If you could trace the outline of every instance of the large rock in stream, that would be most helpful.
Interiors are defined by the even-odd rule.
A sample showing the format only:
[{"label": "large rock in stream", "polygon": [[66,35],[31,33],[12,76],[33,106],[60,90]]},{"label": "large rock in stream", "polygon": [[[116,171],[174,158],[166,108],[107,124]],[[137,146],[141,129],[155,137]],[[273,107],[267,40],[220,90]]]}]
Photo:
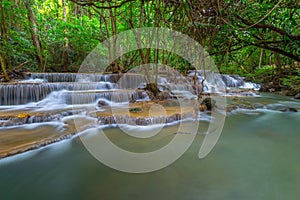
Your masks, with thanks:
[{"label": "large rock in stream", "polygon": [[204,110],[203,109],[203,106],[205,106],[205,108],[209,111],[211,111],[214,106],[215,108],[216,101],[212,99],[209,97],[208,97],[204,99],[200,105],[200,111]]},{"label": "large rock in stream", "polygon": [[286,112],[297,112],[297,109],[295,108],[289,107],[285,105],[281,104],[270,104],[265,107],[268,109],[277,111]]}]

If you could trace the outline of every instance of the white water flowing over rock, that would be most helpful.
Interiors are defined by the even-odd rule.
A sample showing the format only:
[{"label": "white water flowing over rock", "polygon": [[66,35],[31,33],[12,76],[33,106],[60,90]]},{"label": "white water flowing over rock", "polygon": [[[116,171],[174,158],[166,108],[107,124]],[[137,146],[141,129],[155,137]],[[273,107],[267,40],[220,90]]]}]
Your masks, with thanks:
[{"label": "white water flowing over rock", "polygon": [[[33,73],[25,80],[23,80],[18,83],[6,84],[0,85],[0,93],[5,95],[0,96],[0,105],[17,105],[40,101],[45,98],[52,92],[66,90],[65,95],[65,102],[69,104],[73,103],[77,104],[94,102],[99,98],[103,98],[111,100],[112,94],[112,90],[123,89],[131,89],[133,90],[145,87],[145,79],[144,75],[138,74],[126,74],[122,75],[116,74],[107,75],[97,74],[81,74],[69,73],[65,74],[55,73]],[[244,81],[244,78],[236,75],[222,75],[213,73],[209,71],[198,70],[196,71],[197,83],[197,88],[194,87],[194,79],[195,71],[191,71],[186,77],[179,75],[171,77],[167,76],[158,78],[159,90],[168,90],[174,93],[175,96],[183,96],[188,99],[195,98],[200,91],[203,82],[202,93],[217,93],[221,95],[225,95],[237,89],[246,90],[244,95],[252,95],[248,90],[259,90],[260,86],[254,83]],[[115,91],[113,97],[119,102],[127,101],[134,98],[138,100],[147,100],[147,94],[145,93],[130,91],[129,90],[125,96],[124,91],[119,93]],[[98,90],[103,92],[101,93],[97,92]]]},{"label": "white water flowing over rock", "polygon": [[28,79],[18,81],[21,83],[46,83],[47,81],[48,80],[37,78],[32,78]]},{"label": "white water flowing over rock", "polygon": [[[211,93],[216,93],[214,92],[221,93],[225,91],[221,91],[218,89],[224,86],[229,90],[238,88],[241,89],[247,89],[254,90],[258,91],[260,89],[260,85],[255,83],[250,82],[246,82],[244,77],[241,77],[237,75],[218,74],[214,74],[209,71],[204,72],[203,70],[198,70],[196,73],[198,85],[199,84],[204,80],[204,92]],[[188,74],[188,77],[193,78],[196,72],[192,71]]]}]

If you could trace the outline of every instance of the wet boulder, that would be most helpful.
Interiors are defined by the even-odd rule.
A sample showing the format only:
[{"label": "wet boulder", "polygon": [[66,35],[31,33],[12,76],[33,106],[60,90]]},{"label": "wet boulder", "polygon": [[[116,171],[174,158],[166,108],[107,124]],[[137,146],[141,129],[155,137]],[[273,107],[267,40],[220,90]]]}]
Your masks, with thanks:
[{"label": "wet boulder", "polygon": [[296,99],[300,99],[300,93],[299,93],[295,95],[294,98]]},{"label": "wet boulder", "polygon": [[159,93],[158,94],[159,101],[160,99],[161,101],[166,100],[171,98],[170,92],[168,91],[163,91]]},{"label": "wet boulder", "polygon": [[299,111],[295,108],[289,108],[289,112],[297,112]]},{"label": "wet boulder", "polygon": [[98,100],[97,105],[99,107],[105,106],[109,106],[109,102],[106,100]]},{"label": "wet boulder", "polygon": [[262,108],[264,108],[265,105],[260,103],[255,103],[254,102],[253,107],[257,109]]},{"label": "wet boulder", "polygon": [[295,108],[289,107],[285,105],[281,104],[270,104],[265,107],[268,109],[277,111],[286,112],[296,112],[299,111]]},{"label": "wet boulder", "polygon": [[280,104],[270,104],[266,106],[266,108],[272,110],[285,112],[288,111],[288,107],[284,105]]},{"label": "wet boulder", "polygon": [[244,99],[243,99],[236,97],[233,99],[233,103],[232,104],[237,107],[239,108],[246,109],[255,109],[255,107],[256,106],[252,105],[252,103]]},{"label": "wet boulder", "polygon": [[216,101],[212,99],[209,97],[207,98],[206,98],[202,101],[201,105],[205,105],[205,106],[208,111],[212,110],[213,107],[215,107]]},{"label": "wet boulder", "polygon": [[230,112],[237,109],[239,108],[235,105],[228,105],[226,108],[226,112]]}]

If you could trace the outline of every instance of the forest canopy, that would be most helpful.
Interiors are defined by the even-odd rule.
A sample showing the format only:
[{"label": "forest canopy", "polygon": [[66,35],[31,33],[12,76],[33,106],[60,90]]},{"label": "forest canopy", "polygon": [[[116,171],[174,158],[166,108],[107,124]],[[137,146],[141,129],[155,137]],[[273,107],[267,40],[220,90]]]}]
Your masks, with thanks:
[{"label": "forest canopy", "polygon": [[[299,82],[300,42],[300,2],[295,0],[162,0],[29,0],[0,0],[1,41],[0,58],[2,71],[23,68],[33,71],[63,72],[76,72],[84,59],[99,43],[118,33],[135,28],[148,27],[162,27],[178,31],[189,36],[201,44],[212,57],[222,73],[233,73],[251,77],[256,77],[258,82],[260,73],[272,73],[272,78],[284,74],[284,67],[289,72],[278,83],[279,85]],[[119,71],[125,72],[133,66],[141,63],[146,60],[167,64],[183,72],[191,67],[181,59],[161,50],[145,49],[141,52],[135,51],[125,56],[126,62],[118,60],[111,67],[112,72]],[[114,46],[110,48],[119,48]]]}]

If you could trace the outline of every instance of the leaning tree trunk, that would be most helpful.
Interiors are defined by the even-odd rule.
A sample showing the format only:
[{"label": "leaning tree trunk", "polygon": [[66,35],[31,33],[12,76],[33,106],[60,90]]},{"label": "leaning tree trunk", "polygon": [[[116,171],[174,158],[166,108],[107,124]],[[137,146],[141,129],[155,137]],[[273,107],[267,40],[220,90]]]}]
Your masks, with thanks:
[{"label": "leaning tree trunk", "polygon": [[44,60],[42,54],[42,47],[39,39],[38,32],[37,23],[35,19],[34,13],[32,9],[31,0],[25,0],[25,5],[27,12],[27,17],[28,17],[31,34],[32,40],[34,45],[36,49],[36,55],[40,71],[41,70],[43,70],[44,66]]}]

